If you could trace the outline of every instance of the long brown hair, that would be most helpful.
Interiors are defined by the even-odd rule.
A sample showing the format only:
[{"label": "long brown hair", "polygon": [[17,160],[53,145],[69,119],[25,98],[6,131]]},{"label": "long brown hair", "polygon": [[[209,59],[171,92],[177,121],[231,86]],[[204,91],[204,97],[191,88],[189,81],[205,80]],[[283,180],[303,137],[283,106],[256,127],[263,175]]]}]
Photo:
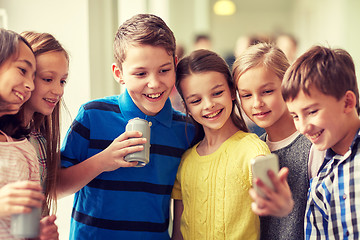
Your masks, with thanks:
[{"label": "long brown hair", "polygon": [[[58,175],[58,171],[60,167],[60,106],[63,102],[61,98],[55,107],[51,115],[45,117],[43,114],[35,112],[32,119],[30,128],[39,132],[46,138],[46,157],[47,175],[45,181],[45,195],[46,199],[43,208],[43,215],[47,215],[50,211],[55,212],[57,207],[56,200],[56,190]],[[41,54],[49,52],[63,52],[69,64],[69,56],[67,52],[57,40],[50,33],[42,33],[32,32],[28,31],[20,34],[28,41],[32,48],[36,57]]]}]

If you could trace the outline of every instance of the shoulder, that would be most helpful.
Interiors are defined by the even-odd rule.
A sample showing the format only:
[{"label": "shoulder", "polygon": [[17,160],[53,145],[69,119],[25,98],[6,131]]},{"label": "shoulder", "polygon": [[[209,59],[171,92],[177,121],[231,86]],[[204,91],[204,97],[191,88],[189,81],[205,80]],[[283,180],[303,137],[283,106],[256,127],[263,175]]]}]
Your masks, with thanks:
[{"label": "shoulder", "polygon": [[119,96],[117,95],[113,96],[110,96],[98,99],[93,100],[86,103],[82,105],[82,108],[84,108],[84,110],[96,110],[107,111],[120,112],[119,103]]},{"label": "shoulder", "polygon": [[247,144],[263,146],[267,146],[265,142],[260,139],[257,135],[253,133],[249,133],[241,131],[238,131],[234,136],[234,141],[238,142],[239,141],[243,142]]},{"label": "shoulder", "polygon": [[192,156],[196,152],[196,148],[198,145],[197,143],[196,145],[186,150],[182,156],[182,160],[184,160]]},{"label": "shoulder", "polygon": [[288,148],[292,150],[293,151],[298,152],[302,152],[308,155],[310,152],[311,146],[312,144],[310,140],[306,138],[303,134],[299,134],[299,135],[293,142],[288,145]]},{"label": "shoulder", "polygon": [[270,153],[269,149],[265,142],[260,139],[256,134],[252,133],[247,133],[242,131],[238,131],[232,138],[231,136],[230,142],[231,148],[233,148],[235,153],[236,152],[249,152],[263,154]]}]

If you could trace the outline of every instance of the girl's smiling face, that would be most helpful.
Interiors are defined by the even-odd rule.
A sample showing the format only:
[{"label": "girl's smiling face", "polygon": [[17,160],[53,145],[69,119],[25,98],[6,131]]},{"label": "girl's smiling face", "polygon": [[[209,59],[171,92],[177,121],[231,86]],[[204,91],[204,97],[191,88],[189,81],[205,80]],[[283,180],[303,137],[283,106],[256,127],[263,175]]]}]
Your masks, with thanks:
[{"label": "girl's smiling face", "polygon": [[1,115],[8,114],[16,114],[19,110],[23,103],[27,101],[30,97],[31,93],[34,89],[34,79],[36,66],[35,57],[33,53],[29,47],[23,42],[19,42],[19,47],[17,52],[11,57],[4,62],[0,67],[0,102],[1,100],[0,113]]},{"label": "girl's smiling face", "polygon": [[278,78],[276,74],[268,70],[263,66],[259,66],[254,68],[251,68],[240,76],[237,82],[237,88],[238,90],[242,108],[248,117],[259,126],[265,129],[274,125],[283,115],[287,110],[286,104],[282,97],[281,90],[281,79]]},{"label": "girl's smiling face", "polygon": [[205,131],[206,128],[214,130],[221,129],[227,122],[230,118],[232,111],[234,96],[231,92],[226,79],[223,74],[213,71],[208,72],[192,74],[182,80],[180,84],[186,106],[187,106],[189,113],[194,119],[197,122],[203,126]]},{"label": "girl's smiling face", "polygon": [[44,115],[50,115],[60,100],[64,93],[64,89],[68,75],[68,60],[63,52],[57,51],[59,52],[48,52],[38,55],[36,59],[37,68],[35,80],[35,89],[32,94],[30,99],[25,104],[25,113],[30,119],[35,111]]}]

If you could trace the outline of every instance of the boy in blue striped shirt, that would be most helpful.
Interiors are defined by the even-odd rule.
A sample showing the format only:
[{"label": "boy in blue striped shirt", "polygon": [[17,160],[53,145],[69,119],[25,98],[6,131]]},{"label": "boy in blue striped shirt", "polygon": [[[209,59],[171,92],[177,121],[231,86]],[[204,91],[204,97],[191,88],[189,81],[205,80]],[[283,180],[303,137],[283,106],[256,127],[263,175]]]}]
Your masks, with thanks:
[{"label": "boy in blue striped shirt", "polygon": [[296,60],[286,73],[282,85],[282,94],[293,117],[297,129],[311,140],[315,147],[320,150],[327,150],[325,159],[316,177],[311,179],[305,215],[305,239],[359,239],[360,221],[356,218],[360,217],[360,135],[359,131],[360,121],[358,116],[359,108],[359,96],[354,64],[352,58],[344,49],[332,49],[320,46],[314,46]]},{"label": "boy in blue striped shirt", "polygon": [[[187,130],[184,115],[172,109],[169,96],[174,86],[176,61],[175,50],[176,45],[173,33],[161,18],[150,14],[138,14],[123,23],[117,31],[114,42],[115,62],[112,67],[114,78],[121,84],[126,85],[126,90],[123,94],[90,101],[81,107],[64,141],[61,151],[61,168],[58,192],[62,195],[75,193],[74,205],[71,218],[70,239],[117,239],[166,240],[171,239],[168,232],[170,197],[182,153],[188,148],[193,136],[194,128],[191,124]],[[125,132],[125,127],[128,121],[137,117],[151,121],[150,154],[150,161],[145,167],[133,167],[137,164],[124,161],[126,155],[143,149],[141,145],[146,141],[139,132]]]}]

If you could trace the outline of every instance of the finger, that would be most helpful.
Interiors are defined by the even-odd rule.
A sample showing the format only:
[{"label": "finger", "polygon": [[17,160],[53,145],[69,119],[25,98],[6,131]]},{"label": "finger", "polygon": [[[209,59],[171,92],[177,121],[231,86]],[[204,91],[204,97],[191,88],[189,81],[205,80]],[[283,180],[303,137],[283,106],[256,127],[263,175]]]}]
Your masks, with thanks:
[{"label": "finger", "polygon": [[283,182],[286,181],[289,173],[289,169],[286,167],[282,167],[284,168],[281,168],[278,174],[278,177],[282,183]]},{"label": "finger", "polygon": [[116,142],[121,142],[127,139],[132,138],[138,138],[142,137],[142,132],[136,131],[127,131],[123,133],[113,140]]},{"label": "finger", "polygon": [[134,167],[139,163],[137,161],[129,162],[128,162],[124,160],[122,162],[121,160],[120,167]]},{"label": "finger", "polygon": [[24,201],[24,204],[30,201],[35,201],[40,202],[44,200],[44,195],[43,193],[39,191],[35,191],[31,189],[14,189],[8,192],[10,193],[8,194],[9,198],[14,200],[20,201],[18,200]]},{"label": "finger", "polygon": [[40,221],[42,225],[47,225],[54,224],[56,219],[56,215],[50,215],[52,216],[47,216],[43,217]]},{"label": "finger", "polygon": [[267,209],[262,208],[258,208],[260,207],[254,202],[251,203],[251,208],[253,212],[259,216],[266,216],[270,215]]},{"label": "finger", "polygon": [[251,197],[259,208],[262,208],[265,204],[266,199],[262,198],[256,191],[255,189],[251,188],[249,191],[249,193]]},{"label": "finger", "polygon": [[19,197],[15,198],[12,198],[9,203],[11,205],[15,207],[17,206],[21,207],[30,208],[37,207],[41,207],[42,205],[42,200],[31,198],[33,197]]},{"label": "finger", "polygon": [[265,196],[265,198],[271,198],[271,197],[274,192],[275,191],[270,188],[265,184],[263,182],[261,179],[257,178],[257,180],[256,178],[254,184],[256,184],[257,188],[263,192]]},{"label": "finger", "polygon": [[20,181],[12,183],[10,183],[5,186],[6,188],[19,189],[24,189],[36,191],[40,192],[42,191],[42,187],[41,187],[40,183],[32,181],[28,181],[29,180],[25,181]]}]

